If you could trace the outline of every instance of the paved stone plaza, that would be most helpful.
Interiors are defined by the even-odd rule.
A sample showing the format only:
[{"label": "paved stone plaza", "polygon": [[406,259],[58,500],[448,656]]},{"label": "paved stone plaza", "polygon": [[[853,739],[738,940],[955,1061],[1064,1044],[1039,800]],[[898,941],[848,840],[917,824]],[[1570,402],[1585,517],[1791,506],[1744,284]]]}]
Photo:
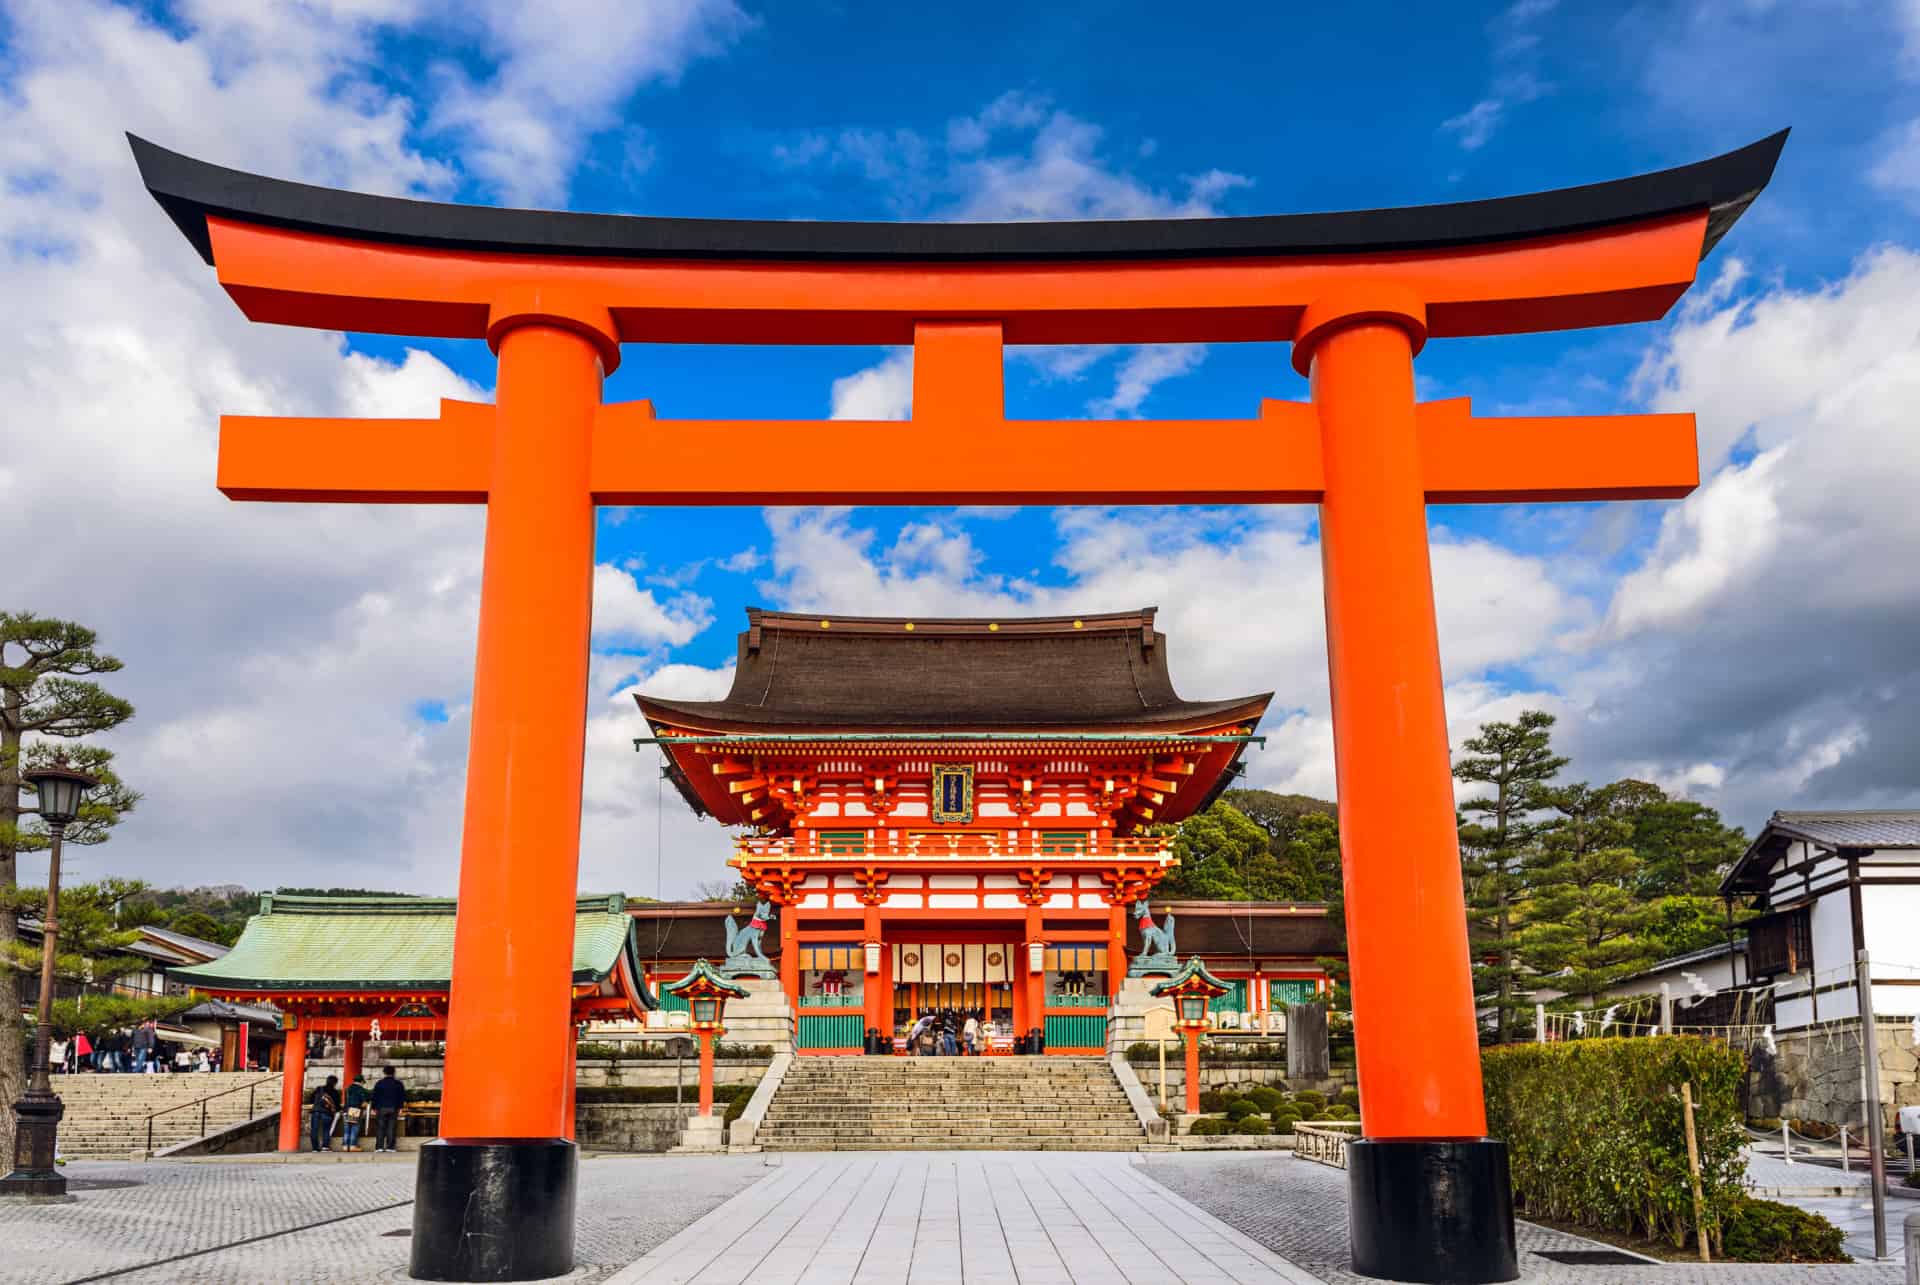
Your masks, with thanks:
[{"label": "paved stone plaza", "polygon": [[[715,1157],[598,1157],[582,1161],[578,1268],[567,1280],[682,1285],[811,1285],[828,1282],[984,1283],[1183,1282],[1289,1285],[1361,1281],[1346,1271],[1345,1174],[1280,1153],[1127,1155],[1118,1153],[922,1152]],[[271,1281],[333,1283],[405,1280],[414,1170],[411,1157],[364,1161],[74,1163],[67,1168],[80,1200],[61,1206],[0,1205],[0,1282],[200,1282],[234,1285]],[[1566,1265],[1540,1257],[1540,1251],[1595,1250],[1596,1244],[1522,1223],[1520,1241],[1524,1281],[1683,1285],[1899,1285],[1905,1273],[1893,1263],[1828,1266]],[[1894,1232],[1912,1202],[1895,1201],[1889,1210]]]}]

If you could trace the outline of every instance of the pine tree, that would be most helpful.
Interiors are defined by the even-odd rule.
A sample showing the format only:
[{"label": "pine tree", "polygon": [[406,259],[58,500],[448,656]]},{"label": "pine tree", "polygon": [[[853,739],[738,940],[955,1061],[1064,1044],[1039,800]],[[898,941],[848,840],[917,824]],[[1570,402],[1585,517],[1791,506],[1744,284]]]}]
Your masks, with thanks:
[{"label": "pine tree", "polygon": [[1532,996],[1520,987],[1517,929],[1519,907],[1525,896],[1524,862],[1541,828],[1531,817],[1540,808],[1539,793],[1568,761],[1552,752],[1551,731],[1556,719],[1543,711],[1524,711],[1514,723],[1488,722],[1463,746],[1467,752],[1453,767],[1459,781],[1490,785],[1493,792],[1461,802],[1460,849],[1474,955],[1475,992],[1483,1006],[1492,1007],[1496,1043],[1509,1042],[1515,1011],[1530,1006]]},{"label": "pine tree", "polygon": [[96,634],[78,624],[22,613],[0,612],[0,1155],[12,1154],[12,1111],[4,1109],[24,1091],[26,1055],[21,1006],[21,974],[38,972],[39,953],[21,950],[16,925],[22,904],[17,878],[17,856],[46,848],[48,832],[36,819],[22,771],[63,754],[70,765],[101,779],[64,837],[72,845],[104,842],[111,828],[139,797],[120,783],[111,768],[111,751],[78,743],[78,738],[109,731],[134,715],[131,704],[106,692],[92,677],[119,671],[121,661],[95,649]]},{"label": "pine tree", "polygon": [[[1642,862],[1636,887],[1640,897],[1651,905],[1652,919],[1648,932],[1661,958],[1682,954],[1725,941],[1730,930],[1727,907],[1717,895],[1721,880],[1748,845],[1743,831],[1725,825],[1716,810],[1692,801],[1670,799],[1662,792],[1630,811],[1631,845]],[[1750,914],[1742,906],[1733,912],[1734,924]]]},{"label": "pine tree", "polygon": [[1555,815],[1541,831],[1523,871],[1531,890],[1526,924],[1520,933],[1519,961],[1535,973],[1552,976],[1556,987],[1593,1005],[1607,985],[1655,960],[1658,950],[1645,934],[1652,921],[1652,909],[1636,890],[1642,863],[1631,845],[1630,801],[1635,781],[1596,789],[1585,782],[1539,790],[1536,801]]}]

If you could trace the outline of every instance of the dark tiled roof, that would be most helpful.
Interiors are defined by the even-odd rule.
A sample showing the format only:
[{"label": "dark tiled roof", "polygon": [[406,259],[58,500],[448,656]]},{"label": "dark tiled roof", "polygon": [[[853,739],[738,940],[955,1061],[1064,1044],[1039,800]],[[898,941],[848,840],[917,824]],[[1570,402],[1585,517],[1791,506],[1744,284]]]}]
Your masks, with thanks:
[{"label": "dark tiled roof", "polygon": [[640,695],[639,704],[650,722],[717,734],[758,729],[838,731],[987,730],[1195,730],[1234,722],[1253,723],[1263,714],[1272,693],[1219,701],[1189,702],[1175,694],[1168,671],[1166,639],[1152,627],[1155,610],[1076,617],[982,619],[907,619],[785,614],[749,608],[749,629],[740,634],[733,689],[720,701],[684,701]]},{"label": "dark tiled roof", "polygon": [[1769,823],[1769,828],[1779,828],[1795,837],[1836,848],[1920,848],[1920,811],[1776,811]]},{"label": "dark tiled roof", "polygon": [[1803,841],[1831,849],[1920,849],[1920,810],[1828,810],[1824,811],[1776,811],[1721,883],[1722,895],[1740,895],[1765,891],[1770,885],[1769,867],[1790,842]]}]

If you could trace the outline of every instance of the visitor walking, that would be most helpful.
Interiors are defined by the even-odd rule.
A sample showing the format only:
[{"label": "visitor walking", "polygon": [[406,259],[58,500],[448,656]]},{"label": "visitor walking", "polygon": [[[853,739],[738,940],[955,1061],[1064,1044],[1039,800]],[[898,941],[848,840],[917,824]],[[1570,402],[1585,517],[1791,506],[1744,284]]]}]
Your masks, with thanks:
[{"label": "visitor walking", "polygon": [[157,1035],[154,1023],[150,1021],[139,1024],[132,1038],[133,1068],[136,1072],[147,1072],[157,1041]]},{"label": "visitor walking", "polygon": [[323,1085],[316,1087],[311,1096],[311,1112],[310,1135],[311,1149],[316,1153],[329,1150],[335,1115],[340,1111],[340,1100],[336,1076],[328,1075]]},{"label": "visitor walking", "polygon": [[910,1030],[907,1039],[909,1054],[917,1056],[923,1055],[931,1049],[923,1050],[922,1043],[929,1033],[934,1021],[932,1013],[926,1013],[919,1018]]},{"label": "visitor walking", "polygon": [[88,1035],[84,1030],[75,1033],[72,1043],[72,1051],[75,1070],[96,1069],[94,1063],[94,1047]]},{"label": "visitor walking", "polygon": [[66,1073],[69,1069],[68,1058],[69,1040],[53,1039],[49,1045],[49,1073]]},{"label": "visitor walking", "polygon": [[370,1093],[366,1087],[364,1076],[356,1074],[353,1080],[347,1087],[345,1100],[346,1108],[344,1127],[344,1149],[350,1151],[356,1151],[365,1121]]},{"label": "visitor walking", "polygon": [[962,1036],[965,1054],[969,1056],[976,1056],[978,1052],[980,1036],[980,1025],[974,1014],[969,1011],[962,1030]]},{"label": "visitor walking", "polygon": [[370,1101],[375,1117],[375,1152],[392,1152],[396,1150],[397,1119],[405,1100],[404,1084],[397,1078],[393,1065],[383,1067],[383,1074],[371,1090]]}]

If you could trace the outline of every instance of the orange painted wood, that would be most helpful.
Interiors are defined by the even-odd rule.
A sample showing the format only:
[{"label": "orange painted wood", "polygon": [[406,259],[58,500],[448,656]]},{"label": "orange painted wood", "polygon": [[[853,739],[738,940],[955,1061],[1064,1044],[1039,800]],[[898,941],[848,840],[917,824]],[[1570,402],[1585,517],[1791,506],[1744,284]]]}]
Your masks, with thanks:
[{"label": "orange painted wood", "polygon": [[531,323],[508,332],[502,342],[488,511],[448,1027],[442,1134],[447,1137],[565,1138],[571,1048],[557,1037],[571,1020],[572,964],[594,556],[594,513],[588,489],[593,420],[602,387],[601,360],[594,342],[559,326]]},{"label": "orange painted wood", "polygon": [[[1004,421],[994,386],[988,403],[923,393],[919,404],[940,406],[932,421],[708,421],[656,419],[647,401],[602,406],[596,415],[590,485],[595,503],[616,505],[1316,503],[1324,493],[1319,421],[1309,404],[1268,400],[1259,419],[1208,421]],[[1674,498],[1689,494],[1699,480],[1692,415],[1473,418],[1466,398],[1422,404],[1418,410],[1422,472],[1430,504]],[[439,419],[343,419],[230,416],[222,419],[219,488],[232,499],[303,502],[484,503],[491,473],[493,406],[446,400]],[[965,450],[928,428],[943,423],[964,435]]]},{"label": "orange painted wood", "polygon": [[299,1026],[287,1033],[283,1048],[281,1101],[282,1107],[278,1124],[277,1150],[281,1152],[298,1152],[303,1146],[301,1109],[304,1099],[304,1076],[307,1042],[307,1032]]},{"label": "orange painted wood", "polygon": [[420,336],[483,337],[493,304],[544,290],[608,309],[622,341],[758,344],[905,344],[928,318],[999,322],[1006,342],[1018,344],[1290,341],[1304,307],[1336,286],[1392,283],[1423,300],[1434,337],[1548,330],[1658,319],[1693,281],[1707,223],[1704,210],[1561,236],[1440,251],[1278,257],[1261,259],[939,264],[646,261],[482,253],[375,243],[207,217],[219,279],[248,317],[261,322]]},{"label": "orange painted wood", "polygon": [[1320,512],[1339,821],[1354,1004],[1365,1132],[1368,1137],[1455,1138],[1483,1136],[1485,1118],[1426,523],[1411,347],[1407,331],[1389,321],[1369,321],[1336,330],[1321,341],[1312,356],[1312,389],[1322,428],[1328,487]]},{"label": "orange painted wood", "polygon": [[377,419],[226,416],[221,417],[217,486],[234,500],[394,503],[485,503],[488,494],[494,444],[494,406],[444,399],[437,419]]}]

